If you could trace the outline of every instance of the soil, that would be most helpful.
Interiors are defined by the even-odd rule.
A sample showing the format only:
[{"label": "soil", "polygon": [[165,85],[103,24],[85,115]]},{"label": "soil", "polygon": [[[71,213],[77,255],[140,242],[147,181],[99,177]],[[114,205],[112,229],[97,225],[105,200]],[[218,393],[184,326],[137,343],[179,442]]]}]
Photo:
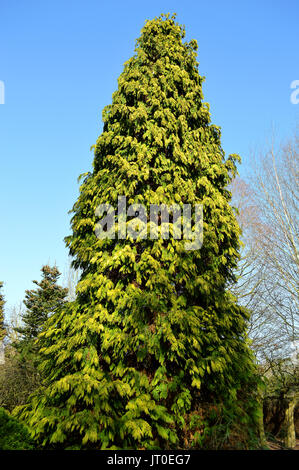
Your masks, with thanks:
[{"label": "soil", "polygon": [[[271,441],[267,441],[267,445],[270,450],[288,450],[290,449],[286,449],[282,441],[277,440],[273,441],[275,440]],[[296,446],[292,449],[290,450],[299,450],[299,439],[296,439]]]}]

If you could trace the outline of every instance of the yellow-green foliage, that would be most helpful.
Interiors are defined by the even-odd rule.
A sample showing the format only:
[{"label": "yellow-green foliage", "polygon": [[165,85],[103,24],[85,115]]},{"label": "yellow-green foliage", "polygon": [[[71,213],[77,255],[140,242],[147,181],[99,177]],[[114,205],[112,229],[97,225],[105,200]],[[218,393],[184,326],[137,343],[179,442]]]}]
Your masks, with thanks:
[{"label": "yellow-green foliage", "polygon": [[[220,128],[211,124],[208,105],[203,102],[202,81],[196,60],[197,41],[183,42],[185,31],[171,16],[161,17],[146,23],[138,40],[134,56],[126,63],[111,104],[103,111],[104,129],[96,144],[92,173],[85,175],[78,199],[73,209],[72,235],[66,239],[76,267],[83,269],[77,299],[49,318],[42,336],[44,360],[42,368],[48,379],[44,388],[21,413],[38,441],[48,446],[96,448],[171,448],[204,445],[191,436],[191,417],[198,412],[203,402],[229,404],[229,422],[240,419],[251,421],[244,404],[250,395],[254,398],[253,361],[246,342],[247,313],[226,289],[227,282],[231,280],[238,257],[240,231],[230,204],[231,196],[227,188],[236,172],[235,161],[238,156],[225,157],[220,140]],[[129,204],[139,202],[147,206],[156,203],[203,203],[204,239],[202,250],[185,251],[185,240],[164,239],[122,240],[98,240],[95,235],[96,209],[100,203],[117,204],[118,195],[126,195]]]}]

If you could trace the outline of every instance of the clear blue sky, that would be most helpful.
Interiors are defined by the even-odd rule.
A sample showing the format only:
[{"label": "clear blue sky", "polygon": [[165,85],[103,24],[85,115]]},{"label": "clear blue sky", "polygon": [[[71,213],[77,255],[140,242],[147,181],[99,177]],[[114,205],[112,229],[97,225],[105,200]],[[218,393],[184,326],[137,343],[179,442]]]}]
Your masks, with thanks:
[{"label": "clear blue sky", "polygon": [[0,106],[0,154],[1,182],[0,279],[5,282],[4,291],[9,307],[21,301],[25,290],[32,288],[31,279],[39,279],[40,269],[44,263],[56,263],[61,270],[65,270],[68,254],[62,239],[69,233],[69,212],[78,195],[77,176],[91,168],[92,154],[89,150],[102,130],[101,113],[104,106],[109,104],[124,62],[133,55],[134,45],[145,20],[169,12],[176,12],[178,21],[186,26],[187,39],[196,38],[199,45],[200,74],[206,77],[204,88],[205,101],[210,103],[213,123],[222,126],[223,146],[226,153],[239,153],[244,160],[239,173],[246,173],[251,150],[264,146],[273,125],[282,139],[291,134],[299,120],[299,106],[290,103],[291,81],[299,79],[299,0],[187,1],[129,1],[13,0],[0,0],[0,80],[5,83],[5,104]]}]

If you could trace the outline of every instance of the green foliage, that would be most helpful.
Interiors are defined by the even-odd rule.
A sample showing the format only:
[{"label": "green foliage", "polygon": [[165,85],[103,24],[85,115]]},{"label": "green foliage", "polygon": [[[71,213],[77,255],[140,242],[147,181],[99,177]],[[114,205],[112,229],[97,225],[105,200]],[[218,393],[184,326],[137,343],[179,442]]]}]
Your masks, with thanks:
[{"label": "green foliage", "polygon": [[20,352],[22,356],[34,358],[40,346],[35,343],[40,332],[41,332],[46,321],[56,310],[62,306],[68,293],[67,289],[62,287],[57,284],[60,274],[57,268],[44,265],[41,270],[43,279],[39,282],[35,280],[32,282],[37,285],[37,289],[27,290],[26,293],[24,303],[26,307],[26,311],[22,317],[23,326],[14,329],[21,335],[21,339],[15,345],[16,349]]},{"label": "green foliage", "polygon": [[0,282],[0,345],[6,335],[6,330],[4,326],[4,305],[5,303],[3,295],[1,292],[1,290],[3,286],[3,282]]},{"label": "green foliage", "polygon": [[26,404],[31,393],[41,386],[42,375],[38,369],[40,361],[39,349],[41,348],[42,344],[38,337],[43,328],[45,321],[59,309],[65,301],[68,290],[62,287],[57,284],[60,274],[56,267],[43,266],[42,270],[42,281],[33,281],[36,285],[38,289],[26,291],[26,296],[24,302],[26,310],[22,317],[23,326],[12,329],[19,334],[18,339],[6,346],[5,359],[5,363],[0,366],[0,406],[3,406],[11,411],[17,406]]},{"label": "green foliage", "polygon": [[299,380],[299,354],[294,358],[292,359],[288,357],[284,358],[276,358],[273,360],[269,360],[260,368],[264,375],[265,386],[264,393],[264,397],[283,398],[291,394],[298,392]]},{"label": "green foliage", "polygon": [[[74,267],[82,270],[76,299],[51,316],[40,336],[43,346],[40,352],[44,358],[41,368],[47,379],[44,389],[36,393],[29,404],[15,412],[29,425],[33,438],[46,447],[99,449],[116,448],[187,448],[204,446],[204,441],[198,443],[190,434],[190,419],[206,401],[230,410],[229,421],[224,411],[223,418],[229,426],[247,417],[254,428],[254,418],[250,418],[255,403],[256,387],[255,366],[247,343],[246,328],[249,312],[237,305],[235,297],[225,288],[232,280],[238,257],[240,231],[230,201],[231,195],[227,188],[236,172],[236,154],[225,158],[220,139],[220,129],[211,123],[208,105],[203,102],[202,81],[196,59],[197,41],[183,42],[185,31],[171,16],[162,17],[146,22],[138,41],[134,56],[126,63],[111,104],[103,111],[104,129],[96,144],[92,173],[85,175],[78,199],[73,209],[72,234],[66,241],[74,260]],[[95,233],[97,207],[101,203],[117,204],[118,195],[126,195],[129,204],[142,202],[148,209],[150,204],[203,203],[204,227],[204,241],[201,250],[185,251],[185,240],[168,239],[97,239]],[[242,414],[238,411],[242,402]]]},{"label": "green foliage", "polygon": [[8,344],[5,349],[5,360],[4,364],[0,364],[0,407],[3,407],[11,412],[17,406],[26,404],[31,393],[39,387],[41,382],[40,374],[36,367],[35,361],[32,359],[21,357],[18,352]]},{"label": "green foliage", "polygon": [[0,408],[0,450],[30,450],[34,449],[34,444],[32,440],[26,427],[21,423],[11,416],[2,408]]}]

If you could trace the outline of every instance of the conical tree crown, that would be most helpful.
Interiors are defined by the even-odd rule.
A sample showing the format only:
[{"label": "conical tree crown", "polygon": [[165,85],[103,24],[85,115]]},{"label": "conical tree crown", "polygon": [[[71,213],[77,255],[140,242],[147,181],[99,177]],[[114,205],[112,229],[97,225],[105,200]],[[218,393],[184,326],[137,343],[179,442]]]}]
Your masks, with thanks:
[{"label": "conical tree crown", "polygon": [[38,335],[47,319],[51,315],[64,303],[67,293],[67,289],[62,287],[57,284],[60,274],[59,270],[55,266],[53,267],[46,265],[41,268],[42,276],[42,281],[33,280],[38,289],[26,290],[24,305],[26,306],[26,310],[22,318],[23,327],[16,328],[16,331],[22,335],[22,339],[21,343],[26,342],[32,342],[37,339]]},{"label": "conical tree crown", "polygon": [[[235,173],[234,159],[238,156],[230,156],[225,162],[220,140],[220,129],[210,123],[209,106],[202,101],[202,79],[199,74],[196,59],[197,42],[193,40],[188,43],[181,42],[185,34],[184,29],[168,17],[165,21],[162,17],[147,22],[137,43],[136,53],[125,65],[124,71],[118,79],[119,87],[113,95],[113,102],[103,111],[104,131],[99,138],[95,148],[94,171],[88,175],[81,189],[81,194],[74,208],[73,228],[74,234],[68,241],[77,266],[90,268],[90,263],[100,244],[95,244],[96,207],[100,203],[117,203],[118,195],[125,195],[130,203],[156,204],[177,202],[194,204],[203,202],[205,211],[204,224],[205,243],[202,251],[212,250],[217,257],[215,268],[223,273],[225,278],[230,275],[230,269],[235,266],[236,252],[239,246],[239,229],[229,204],[230,194],[226,188]],[[209,259],[211,268],[216,259]]]},{"label": "conical tree crown", "polygon": [[[205,403],[222,405],[227,402],[227,409],[237,402],[238,394],[250,388],[253,367],[246,341],[246,312],[236,304],[235,299],[226,289],[227,282],[232,280],[232,271],[238,258],[239,230],[230,202],[230,194],[226,187],[235,173],[234,157],[225,158],[221,145],[219,128],[211,124],[208,106],[203,103],[202,84],[196,60],[196,41],[183,43],[184,29],[172,17],[166,16],[147,21],[137,42],[135,55],[126,63],[111,104],[103,111],[104,129],[96,144],[93,171],[85,176],[78,200],[74,206],[72,224],[73,234],[66,239],[76,267],[82,268],[82,276],[77,288],[78,298],[49,319],[43,334],[45,360],[42,368],[48,375],[48,387],[36,397],[23,414],[38,439],[67,446],[138,448],[159,448],[199,445],[203,431],[202,410]],[[203,244],[201,249],[186,250],[186,240],[174,237],[174,220],[170,220],[170,237],[131,236],[118,230],[123,224],[119,212],[114,218],[116,233],[114,238],[97,237],[100,204],[118,205],[119,196],[126,196],[128,204],[142,203],[146,209],[145,227],[150,230],[149,210],[152,204],[176,204],[183,210],[183,204],[203,205]],[[239,413],[235,410],[229,415],[234,417]],[[126,230],[132,221],[127,219]]]}]

